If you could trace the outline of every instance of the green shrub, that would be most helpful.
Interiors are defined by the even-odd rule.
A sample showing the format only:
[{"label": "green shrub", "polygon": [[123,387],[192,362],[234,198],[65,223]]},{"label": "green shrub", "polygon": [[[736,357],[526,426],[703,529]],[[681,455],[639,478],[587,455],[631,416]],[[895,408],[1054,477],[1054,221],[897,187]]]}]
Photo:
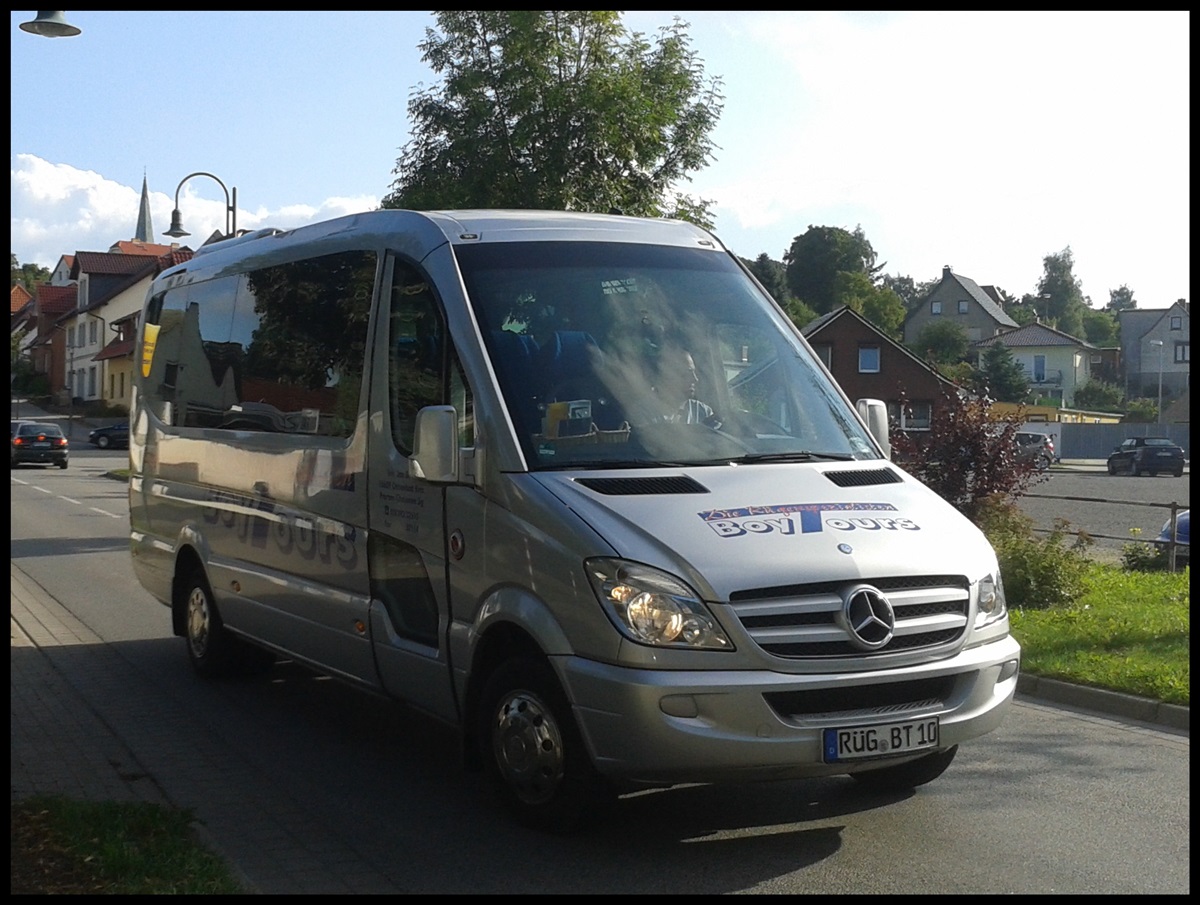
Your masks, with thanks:
[{"label": "green shrub", "polygon": [[1166,571],[1169,567],[1167,546],[1136,540],[1141,534],[1141,529],[1134,528],[1129,530],[1135,541],[1123,545],[1121,557],[1123,568],[1128,571],[1147,572]]},{"label": "green shrub", "polygon": [[[996,496],[980,506],[977,512],[977,522],[997,552],[1008,606],[1041,609],[1073,602],[1083,593],[1090,563],[1086,551],[1094,541],[1083,531],[1071,532],[1069,521],[1058,519],[1046,537],[1039,539],[1034,533],[1032,520],[1017,509],[1016,505]],[[1066,543],[1073,532],[1074,540]]]}]

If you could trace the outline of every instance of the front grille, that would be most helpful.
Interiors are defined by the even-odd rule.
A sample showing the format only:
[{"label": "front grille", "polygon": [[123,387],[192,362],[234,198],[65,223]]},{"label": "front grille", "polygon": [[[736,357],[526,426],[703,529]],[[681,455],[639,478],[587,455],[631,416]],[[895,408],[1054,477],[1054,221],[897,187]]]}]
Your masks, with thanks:
[{"label": "front grille", "polygon": [[829,717],[848,715],[898,716],[913,711],[925,711],[942,706],[950,697],[954,689],[955,677],[940,677],[887,684],[840,686],[836,688],[767,693],[764,698],[770,707],[782,718]]},{"label": "front grille", "polygon": [[[785,658],[867,658],[952,645],[962,638],[968,626],[970,606],[969,583],[964,576],[941,575],[937,576],[882,578],[783,586],[734,592],[730,599],[731,608],[750,638],[766,653]],[[879,650],[865,650],[856,644],[843,616],[844,596],[851,588],[863,585],[872,586],[888,598],[895,615],[894,636]]]}]

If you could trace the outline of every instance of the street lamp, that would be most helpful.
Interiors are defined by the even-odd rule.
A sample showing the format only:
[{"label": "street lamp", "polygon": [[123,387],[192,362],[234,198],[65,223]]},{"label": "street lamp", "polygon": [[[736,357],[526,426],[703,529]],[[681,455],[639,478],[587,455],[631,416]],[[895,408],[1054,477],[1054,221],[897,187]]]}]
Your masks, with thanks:
[{"label": "street lamp", "polygon": [[1150,340],[1149,345],[1159,347],[1158,392],[1158,405],[1157,420],[1160,425],[1163,421],[1162,404],[1162,384],[1163,380],[1164,344],[1163,340]]},{"label": "street lamp", "polygon": [[81,29],[66,22],[64,11],[38,11],[36,19],[19,25],[20,29],[33,34],[48,37],[67,37],[81,34]]},{"label": "street lamp", "polygon": [[236,186],[232,190],[232,199],[230,191],[220,179],[211,173],[203,172],[195,172],[183,178],[177,187],[175,195],[175,207],[172,212],[170,229],[163,234],[175,238],[181,238],[191,234],[182,229],[181,220],[181,213],[179,209],[179,193],[185,183],[196,176],[206,176],[217,182],[225,192],[226,202],[226,225],[225,238],[236,236]]}]

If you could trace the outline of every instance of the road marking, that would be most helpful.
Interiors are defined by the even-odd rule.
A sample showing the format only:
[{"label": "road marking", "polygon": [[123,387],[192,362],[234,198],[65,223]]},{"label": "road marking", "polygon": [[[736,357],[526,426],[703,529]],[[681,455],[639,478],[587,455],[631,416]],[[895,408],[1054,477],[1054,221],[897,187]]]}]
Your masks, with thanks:
[{"label": "road marking", "polygon": [[60,496],[60,498],[66,501],[77,505],[81,505],[80,501],[64,496]]},{"label": "road marking", "polygon": [[91,510],[110,517],[118,519],[122,517],[121,516],[96,507],[89,507]]},{"label": "road marking", "polygon": [[45,488],[35,485],[30,485],[36,490],[47,494],[51,496],[53,492]]}]

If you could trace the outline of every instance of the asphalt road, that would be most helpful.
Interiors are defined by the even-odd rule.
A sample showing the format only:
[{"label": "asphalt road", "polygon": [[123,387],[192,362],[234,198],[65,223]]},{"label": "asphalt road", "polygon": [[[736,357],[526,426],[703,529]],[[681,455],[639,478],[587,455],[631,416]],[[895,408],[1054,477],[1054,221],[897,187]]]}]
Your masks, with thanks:
[{"label": "asphalt road", "polygon": [[1035,527],[1043,532],[1054,528],[1057,519],[1066,519],[1071,533],[1083,530],[1093,537],[1092,556],[1105,561],[1119,561],[1122,547],[1138,538],[1149,539],[1156,537],[1171,513],[1170,505],[1174,503],[1181,510],[1190,507],[1190,468],[1179,479],[1168,475],[1131,477],[1123,475],[1109,476],[1101,463],[1085,465],[1068,464],[1053,467],[1045,480],[1031,487],[1029,493],[1017,500],[1019,508],[1034,521]]}]

